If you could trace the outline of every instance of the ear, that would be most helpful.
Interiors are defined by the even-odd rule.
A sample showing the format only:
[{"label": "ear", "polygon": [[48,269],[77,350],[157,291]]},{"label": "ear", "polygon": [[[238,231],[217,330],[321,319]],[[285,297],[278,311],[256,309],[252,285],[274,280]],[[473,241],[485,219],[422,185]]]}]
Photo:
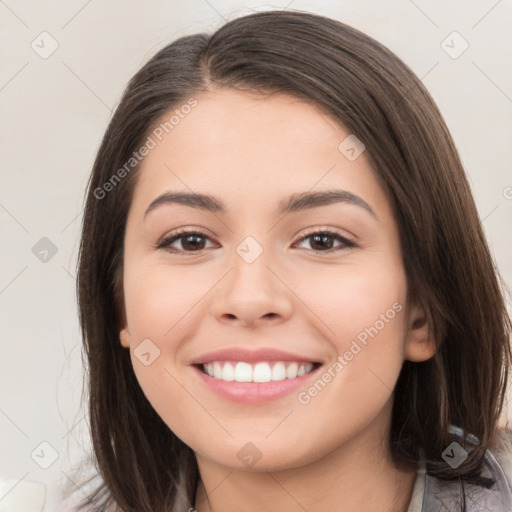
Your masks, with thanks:
[{"label": "ear", "polygon": [[126,314],[124,306],[124,299],[122,305],[120,312],[120,326],[126,326],[122,328],[119,334],[119,339],[123,347],[129,348],[130,344],[130,335],[129,331],[127,327],[127,322]]},{"label": "ear", "polygon": [[130,348],[130,336],[129,332],[127,328],[123,328],[120,332],[119,338],[122,346],[126,348]]},{"label": "ear", "polygon": [[408,329],[406,334],[405,349],[404,355],[406,360],[417,362],[425,361],[434,356],[436,349],[436,345],[432,327],[429,323],[424,307],[419,305],[414,304],[409,309],[407,323],[408,321]]}]

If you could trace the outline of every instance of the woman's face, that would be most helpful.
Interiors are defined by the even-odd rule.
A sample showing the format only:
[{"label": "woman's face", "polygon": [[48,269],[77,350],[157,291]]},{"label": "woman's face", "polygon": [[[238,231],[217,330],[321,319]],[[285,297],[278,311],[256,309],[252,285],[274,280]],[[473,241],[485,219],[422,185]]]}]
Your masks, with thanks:
[{"label": "woman's face", "polygon": [[[407,287],[396,224],[388,200],[376,180],[362,145],[345,129],[315,107],[283,94],[265,97],[223,88],[195,96],[196,106],[181,110],[180,121],[149,134],[154,143],[142,163],[127,221],[124,255],[124,291],[127,321],[121,333],[121,343],[129,348],[135,374],[148,400],[170,429],[195,452],[199,460],[227,467],[263,471],[297,467],[316,461],[368,428],[382,432],[389,425],[393,389],[405,358],[421,362],[434,354],[422,311],[406,303]],[[168,194],[206,194],[214,199],[190,202],[154,200]],[[199,363],[208,361],[214,376],[204,374]],[[168,241],[180,230],[197,234]],[[324,196],[329,191],[338,191],[338,196]]]}]

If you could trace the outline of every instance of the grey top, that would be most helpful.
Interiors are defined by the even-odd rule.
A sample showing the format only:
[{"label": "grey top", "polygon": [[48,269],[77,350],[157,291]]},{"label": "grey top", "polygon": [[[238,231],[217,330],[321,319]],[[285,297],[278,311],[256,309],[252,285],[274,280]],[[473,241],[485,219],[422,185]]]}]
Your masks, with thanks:
[{"label": "grey top", "polygon": [[[447,481],[426,474],[424,463],[419,466],[410,504],[406,512],[512,512],[512,493],[511,474],[507,476],[502,466],[492,452],[487,450],[484,460],[484,466],[481,475],[485,477],[490,477],[496,482],[488,489],[481,486],[465,483],[463,491],[459,480]],[[449,429],[461,435],[463,431],[456,426]],[[507,453],[508,461],[507,470],[510,470],[511,454]]]}]

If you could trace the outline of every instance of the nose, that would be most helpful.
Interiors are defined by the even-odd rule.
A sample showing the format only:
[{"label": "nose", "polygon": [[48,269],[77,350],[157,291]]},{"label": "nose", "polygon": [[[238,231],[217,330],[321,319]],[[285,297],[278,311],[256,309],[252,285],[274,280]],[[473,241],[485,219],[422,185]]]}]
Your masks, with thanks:
[{"label": "nose", "polygon": [[285,272],[280,267],[276,259],[272,259],[270,250],[264,249],[260,255],[252,261],[236,252],[229,262],[229,269],[217,286],[214,292],[211,306],[214,316],[221,322],[243,326],[253,326],[264,323],[280,323],[286,321],[292,313],[293,305],[293,293],[290,287],[286,282]]}]

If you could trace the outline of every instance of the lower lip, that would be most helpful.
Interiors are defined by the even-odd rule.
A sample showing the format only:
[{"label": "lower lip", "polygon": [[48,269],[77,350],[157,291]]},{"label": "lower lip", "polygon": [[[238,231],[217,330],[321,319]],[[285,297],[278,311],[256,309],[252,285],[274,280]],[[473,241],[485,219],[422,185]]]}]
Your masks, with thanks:
[{"label": "lower lip", "polygon": [[233,381],[229,382],[213,378],[206,374],[197,366],[193,366],[193,368],[206,385],[214,392],[223,397],[239,403],[259,403],[266,402],[280,398],[291,393],[301,387],[308,379],[316,374],[320,367],[320,365],[308,373],[292,379],[286,379],[279,381],[271,381],[266,383],[242,382]]}]

